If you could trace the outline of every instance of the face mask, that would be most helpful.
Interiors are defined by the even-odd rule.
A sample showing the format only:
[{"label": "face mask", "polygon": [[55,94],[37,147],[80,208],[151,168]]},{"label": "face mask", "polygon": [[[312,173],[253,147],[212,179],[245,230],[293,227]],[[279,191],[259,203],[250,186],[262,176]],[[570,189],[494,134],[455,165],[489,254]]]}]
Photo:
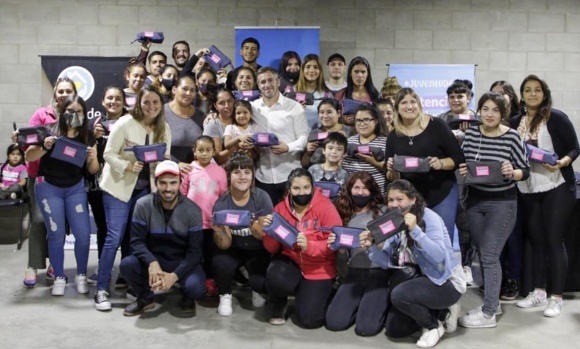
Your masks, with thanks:
[{"label": "face mask", "polygon": [[171,90],[173,86],[174,86],[176,81],[173,79],[162,79],[161,82],[163,86],[164,86],[166,90]]},{"label": "face mask", "polygon": [[356,207],[361,208],[365,207],[371,199],[372,198],[369,194],[369,196],[356,195],[352,195],[352,200]]},{"label": "face mask", "polygon": [[206,94],[208,90],[208,84],[206,83],[202,83],[198,84],[198,91],[202,94]]},{"label": "face mask", "polygon": [[293,81],[294,81],[299,78],[300,71],[292,72],[287,71],[285,74],[285,76],[288,80]]},{"label": "face mask", "polygon": [[309,204],[312,199],[313,195],[313,193],[309,193],[311,194],[296,195],[292,195],[291,197],[293,202],[298,205],[303,206],[305,206]]},{"label": "face mask", "polygon": [[85,117],[76,113],[63,113],[61,117],[63,117],[65,121],[68,126],[74,128],[82,126]]}]

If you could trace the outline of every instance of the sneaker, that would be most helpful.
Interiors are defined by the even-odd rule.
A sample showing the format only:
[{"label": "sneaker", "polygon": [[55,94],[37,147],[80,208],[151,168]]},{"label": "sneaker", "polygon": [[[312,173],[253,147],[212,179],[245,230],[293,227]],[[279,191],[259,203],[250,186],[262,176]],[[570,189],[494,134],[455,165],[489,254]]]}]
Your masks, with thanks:
[{"label": "sneaker", "polygon": [[133,288],[129,286],[127,289],[126,294],[126,298],[131,301],[134,302],[136,301],[138,297]]},{"label": "sneaker", "polygon": [[254,308],[260,308],[264,306],[266,302],[266,300],[264,296],[258,292],[252,291],[252,304]]},{"label": "sneaker", "polygon": [[518,293],[518,286],[517,282],[513,279],[507,279],[502,286],[500,294],[500,299],[503,300],[513,300],[517,297]]},{"label": "sneaker", "polygon": [[46,272],[46,279],[49,280],[54,280],[55,276],[54,269],[52,265],[50,263],[49,265]]},{"label": "sneaker", "polygon": [[480,311],[475,313],[469,314],[459,318],[458,322],[461,326],[469,328],[492,328],[497,326],[496,318],[495,313],[491,318],[487,318],[483,312]]},{"label": "sneaker", "polygon": [[154,300],[152,299],[148,300],[146,299],[138,298],[136,301],[128,305],[125,309],[123,313],[124,316],[134,316],[139,315],[146,311],[147,310],[154,308],[155,304]]},{"label": "sneaker", "polygon": [[94,296],[95,308],[100,311],[108,311],[112,309],[112,307],[111,303],[108,298],[109,294],[104,290],[98,290]]},{"label": "sneaker", "polygon": [[439,326],[433,330],[423,329],[423,334],[416,343],[416,346],[420,348],[430,348],[435,347],[440,340],[444,333],[444,328],[441,322],[438,322]]},{"label": "sneaker", "polygon": [[23,282],[23,286],[26,288],[32,288],[36,287],[37,283],[37,271],[35,268],[29,267],[25,270],[25,276]]},{"label": "sneaker", "polygon": [[230,294],[225,294],[223,295],[219,295],[220,301],[219,300],[219,305],[217,309],[218,314],[222,316],[231,316],[233,312],[232,305],[232,295]]},{"label": "sneaker", "polygon": [[57,277],[54,282],[51,292],[52,296],[63,296],[65,292],[66,282],[66,278],[64,277]]},{"label": "sneaker", "polygon": [[535,290],[532,292],[530,292],[526,298],[516,303],[517,306],[521,308],[529,308],[548,304],[546,292],[541,290]]},{"label": "sneaker", "polygon": [[547,308],[544,311],[544,316],[549,317],[556,317],[560,315],[563,310],[563,300],[558,298],[552,297],[549,300]]},{"label": "sneaker", "polygon": [[119,275],[116,280],[115,282],[115,286],[113,286],[117,289],[126,288],[128,287],[128,284],[126,280],[120,275]]},{"label": "sneaker", "polygon": [[196,309],[196,305],[195,300],[190,299],[186,297],[182,297],[182,299],[180,303],[180,307],[183,312],[193,314],[195,317]]},{"label": "sneaker", "polygon": [[287,308],[286,307],[286,302],[282,303],[284,304],[271,304],[271,314],[269,322],[272,325],[276,325],[276,326],[285,324],[286,321],[285,316]]},{"label": "sneaker", "polygon": [[472,286],[474,281],[473,278],[472,271],[470,266],[464,266],[463,268],[466,280],[467,286]]},{"label": "sneaker", "polygon": [[[474,313],[482,312],[482,309],[483,305],[481,305],[476,308],[470,310],[466,313],[469,315],[476,314]],[[495,315],[498,316],[503,314],[503,311],[500,303],[498,306],[496,310]]]},{"label": "sneaker", "polygon": [[77,287],[77,292],[80,294],[87,294],[89,291],[88,283],[86,274],[79,274],[75,276],[75,283]]},{"label": "sneaker", "polygon": [[459,303],[455,303],[455,304],[448,308],[449,309],[449,313],[443,324],[446,333],[452,333],[456,331],[458,318],[461,307]]},{"label": "sneaker", "polygon": [[218,295],[218,291],[216,286],[215,285],[215,280],[213,279],[206,279],[206,296],[209,297],[214,297]]}]

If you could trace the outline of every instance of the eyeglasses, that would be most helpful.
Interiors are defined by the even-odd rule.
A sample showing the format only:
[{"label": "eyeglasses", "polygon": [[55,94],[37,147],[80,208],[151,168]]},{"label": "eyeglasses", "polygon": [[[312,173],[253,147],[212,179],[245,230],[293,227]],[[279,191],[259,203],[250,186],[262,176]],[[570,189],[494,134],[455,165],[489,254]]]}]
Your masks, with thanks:
[{"label": "eyeglasses", "polygon": [[358,125],[368,125],[371,121],[375,121],[375,119],[373,118],[365,118],[363,119],[355,119],[355,124]]}]

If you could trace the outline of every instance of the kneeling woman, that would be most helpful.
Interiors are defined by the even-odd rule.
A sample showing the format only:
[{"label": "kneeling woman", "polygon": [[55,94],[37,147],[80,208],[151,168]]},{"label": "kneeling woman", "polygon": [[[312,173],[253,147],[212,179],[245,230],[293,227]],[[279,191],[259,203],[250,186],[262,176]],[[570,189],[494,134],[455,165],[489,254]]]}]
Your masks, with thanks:
[{"label": "kneeling woman", "polygon": [[[465,276],[459,260],[454,256],[449,236],[442,219],[433,211],[425,207],[425,203],[420,193],[406,180],[396,180],[387,187],[388,209],[400,208],[405,211],[404,218],[407,230],[386,240],[381,250],[375,245],[369,232],[361,232],[361,246],[367,248],[369,259],[383,268],[395,268],[403,257],[407,265],[414,265],[418,267],[419,275],[402,282],[391,290],[390,298],[393,306],[389,311],[386,322],[386,335],[395,338],[405,337],[420,329],[424,332],[416,344],[421,348],[434,347],[439,341],[444,332],[443,323],[438,319],[446,317],[445,328],[449,333],[455,330],[459,308],[456,304],[466,289]],[[450,314],[446,314],[449,307]]]},{"label": "kneeling woman", "polygon": [[224,210],[245,210],[251,212],[254,217],[253,223],[249,228],[235,229],[224,226],[214,225],[214,241],[219,250],[214,251],[213,264],[213,273],[220,298],[218,313],[223,316],[230,316],[232,312],[232,282],[236,270],[240,265],[244,265],[249,275],[249,283],[252,290],[252,305],[256,308],[264,306],[265,282],[266,271],[270,260],[270,255],[263,245],[262,238],[262,233],[263,216],[272,212],[273,206],[270,198],[264,190],[254,187],[254,177],[255,169],[253,160],[248,156],[242,153],[234,153],[225,166],[229,187],[229,191],[218,199],[214,205],[213,212]]},{"label": "kneeling woman", "polygon": [[[355,323],[355,333],[360,336],[373,336],[380,332],[384,325],[386,316],[388,292],[389,271],[381,268],[376,264],[371,262],[363,249],[358,246],[346,249],[342,248],[338,250],[339,254],[348,253],[348,274],[329,306],[326,316],[326,328],[332,331],[339,331],[346,330]],[[370,173],[361,171],[355,173],[350,176],[336,202],[337,208],[345,226],[362,229],[366,229],[368,223],[387,211],[380,188]],[[328,241],[331,245],[336,239],[335,233],[331,233]]]},{"label": "kneeling woman", "polygon": [[[296,319],[299,325],[305,328],[318,328],[324,325],[326,308],[333,288],[334,279],[336,275],[335,260],[335,252],[327,247],[328,232],[322,231],[321,227],[329,227],[342,225],[340,217],[331,201],[322,195],[321,191],[314,188],[311,174],[303,168],[297,168],[290,173],[288,179],[288,196],[273,209],[299,231],[296,243],[292,248],[285,247],[269,235],[264,235],[264,246],[273,255],[266,276],[266,287],[270,294],[271,310],[270,324],[275,325],[281,325],[285,323],[285,315],[288,295],[295,294]],[[264,225],[269,226],[272,221],[272,216],[268,215],[264,220]]]}]

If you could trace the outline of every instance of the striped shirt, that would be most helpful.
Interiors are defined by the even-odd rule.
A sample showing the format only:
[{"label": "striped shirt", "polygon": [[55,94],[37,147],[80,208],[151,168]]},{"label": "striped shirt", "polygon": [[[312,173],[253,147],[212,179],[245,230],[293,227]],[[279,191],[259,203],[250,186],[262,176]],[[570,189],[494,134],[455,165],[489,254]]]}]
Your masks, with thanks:
[{"label": "striped shirt", "polygon": [[[483,135],[478,126],[472,126],[465,131],[465,138],[462,147],[466,162],[481,161],[494,161],[501,162],[508,161],[512,164],[514,169],[521,169],[525,172],[529,172],[529,166],[525,147],[517,131],[510,129],[505,133],[497,137],[490,137]],[[475,185],[471,183],[470,187],[481,191],[493,193],[498,193],[510,190],[515,190],[515,181],[507,181],[504,183],[495,185],[483,184]]]},{"label": "striped shirt", "polygon": [[[343,161],[343,169],[347,171],[349,175],[361,171],[367,172],[371,174],[377,183],[383,194],[385,193],[386,185],[386,177],[384,171],[376,169],[375,167],[363,160],[356,157],[351,157],[346,155]],[[371,142],[364,144],[370,146],[380,148],[384,154],[386,146],[387,137],[379,136],[374,138]],[[362,145],[361,144],[359,135],[355,135],[348,138],[348,144]]]}]

